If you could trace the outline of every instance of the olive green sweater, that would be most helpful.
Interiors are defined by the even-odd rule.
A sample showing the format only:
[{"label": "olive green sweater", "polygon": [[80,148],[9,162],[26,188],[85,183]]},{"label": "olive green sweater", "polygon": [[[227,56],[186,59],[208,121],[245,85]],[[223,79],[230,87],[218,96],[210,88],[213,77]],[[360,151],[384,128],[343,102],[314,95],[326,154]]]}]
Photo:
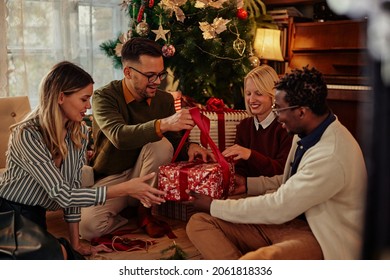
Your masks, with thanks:
[{"label": "olive green sweater", "polygon": [[[138,102],[135,100],[126,105],[121,80],[116,80],[96,90],[93,97],[92,106],[94,119],[93,124],[93,134],[95,145],[94,150],[95,152],[91,162],[94,169],[96,179],[110,175],[120,173],[134,166],[141,150],[145,144],[161,140],[156,131],[155,125],[157,119],[165,118],[175,113],[173,96],[169,93],[162,91],[157,91],[155,97],[152,98],[150,104],[145,101]],[[163,135],[173,144],[171,145],[176,149],[183,133],[175,132],[168,132]],[[185,157],[181,152],[181,158]],[[183,147],[183,151],[187,150]]]}]

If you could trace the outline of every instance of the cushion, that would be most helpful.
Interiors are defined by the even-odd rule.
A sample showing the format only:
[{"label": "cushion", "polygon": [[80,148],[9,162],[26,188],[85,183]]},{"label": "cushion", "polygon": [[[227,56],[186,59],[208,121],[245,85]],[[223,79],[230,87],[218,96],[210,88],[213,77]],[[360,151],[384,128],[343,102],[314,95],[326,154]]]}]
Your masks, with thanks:
[{"label": "cushion", "polygon": [[20,96],[16,97],[0,97],[0,120],[1,118],[0,127],[0,169],[5,167],[6,158],[5,154],[8,146],[8,142],[10,134],[10,126],[22,120],[30,111],[30,105],[29,100],[27,96]]}]

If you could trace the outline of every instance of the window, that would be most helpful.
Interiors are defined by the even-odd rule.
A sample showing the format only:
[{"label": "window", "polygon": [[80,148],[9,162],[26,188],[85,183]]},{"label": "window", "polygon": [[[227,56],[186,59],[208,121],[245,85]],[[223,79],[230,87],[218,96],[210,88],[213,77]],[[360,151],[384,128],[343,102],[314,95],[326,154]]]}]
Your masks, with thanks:
[{"label": "window", "polygon": [[83,1],[71,0],[6,0],[7,34],[6,40],[8,61],[7,78],[8,84],[7,95],[12,96],[28,95],[33,108],[38,102],[38,89],[41,79],[54,64],[63,60],[68,60],[80,65],[94,77],[96,89],[114,79],[118,79],[122,77],[121,71],[114,69],[112,62],[99,48],[100,44],[109,39],[116,38],[120,32],[127,31],[126,23],[127,21],[125,13],[121,10],[117,0],[87,0]]}]

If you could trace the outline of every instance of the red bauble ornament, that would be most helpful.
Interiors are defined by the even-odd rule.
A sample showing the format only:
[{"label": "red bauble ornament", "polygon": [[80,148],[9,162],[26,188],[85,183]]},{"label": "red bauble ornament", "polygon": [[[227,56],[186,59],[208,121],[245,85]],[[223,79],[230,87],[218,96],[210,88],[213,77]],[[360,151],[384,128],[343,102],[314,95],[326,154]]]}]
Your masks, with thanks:
[{"label": "red bauble ornament", "polygon": [[237,17],[242,20],[246,20],[248,18],[248,14],[246,10],[242,8],[238,8],[240,9],[237,9]]},{"label": "red bauble ornament", "polygon": [[162,48],[162,52],[165,57],[172,57],[175,53],[175,47],[171,44],[165,44]]}]

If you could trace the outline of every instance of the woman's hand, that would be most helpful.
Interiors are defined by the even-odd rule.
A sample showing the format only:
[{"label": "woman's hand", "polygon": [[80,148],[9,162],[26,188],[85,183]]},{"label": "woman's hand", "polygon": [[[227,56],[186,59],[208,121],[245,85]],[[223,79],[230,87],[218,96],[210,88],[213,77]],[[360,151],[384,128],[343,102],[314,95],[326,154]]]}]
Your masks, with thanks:
[{"label": "woman's hand", "polygon": [[228,157],[233,156],[234,158],[232,159],[237,160],[241,159],[245,160],[248,160],[251,154],[251,149],[245,148],[239,145],[236,144],[232,146],[225,149],[222,153],[223,156]]},{"label": "woman's hand", "polygon": [[134,178],[116,185],[113,185],[107,188],[107,199],[116,197],[121,196],[130,196],[139,200],[144,206],[149,208],[154,204],[160,204],[166,202],[163,198],[166,194],[165,192],[157,189],[151,186],[146,182],[156,176],[155,172],[143,176]]},{"label": "woman's hand", "polygon": [[155,204],[160,204],[165,202],[165,199],[161,198],[166,195],[166,193],[151,186],[144,182],[151,179],[155,176],[154,172],[147,175],[129,180],[125,183],[128,183],[128,194],[133,197],[139,200],[144,206],[148,208]]},{"label": "woman's hand", "polygon": [[68,223],[69,236],[71,245],[73,249],[80,253],[81,255],[86,256],[92,255],[93,256],[99,252],[112,252],[112,250],[104,245],[102,244],[96,246],[92,246],[88,243],[87,245],[85,242],[81,242],[79,238],[79,224],[80,223],[77,222],[73,223]]}]

